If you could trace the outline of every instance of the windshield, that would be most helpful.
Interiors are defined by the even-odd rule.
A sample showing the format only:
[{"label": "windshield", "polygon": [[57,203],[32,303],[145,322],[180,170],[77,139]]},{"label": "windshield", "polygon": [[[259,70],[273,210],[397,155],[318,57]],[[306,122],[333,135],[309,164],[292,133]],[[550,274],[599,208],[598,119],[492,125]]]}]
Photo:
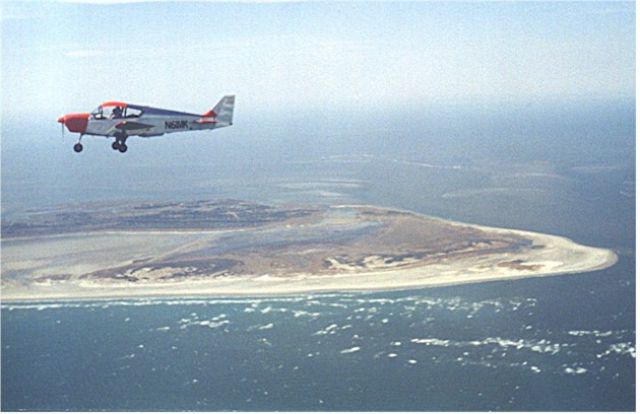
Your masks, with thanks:
[{"label": "windshield", "polygon": [[91,118],[94,119],[104,119],[102,106],[98,106],[96,109],[91,112]]}]

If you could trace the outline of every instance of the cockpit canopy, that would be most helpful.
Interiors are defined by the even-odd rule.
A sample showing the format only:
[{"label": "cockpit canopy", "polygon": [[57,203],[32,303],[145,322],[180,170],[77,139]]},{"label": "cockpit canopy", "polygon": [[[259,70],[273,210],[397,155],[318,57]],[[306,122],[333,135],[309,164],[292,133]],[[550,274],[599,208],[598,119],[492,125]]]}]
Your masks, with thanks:
[{"label": "cockpit canopy", "polygon": [[129,105],[123,102],[105,102],[91,112],[91,118],[96,120],[109,119],[132,118],[136,118],[141,116],[143,111],[140,107]]}]

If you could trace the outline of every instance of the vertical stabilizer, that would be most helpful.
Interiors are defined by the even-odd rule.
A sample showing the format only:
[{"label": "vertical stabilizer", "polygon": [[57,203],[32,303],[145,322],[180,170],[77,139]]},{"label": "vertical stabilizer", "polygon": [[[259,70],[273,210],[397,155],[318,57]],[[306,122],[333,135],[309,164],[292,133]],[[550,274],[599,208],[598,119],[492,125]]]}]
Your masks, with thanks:
[{"label": "vertical stabilizer", "polygon": [[233,115],[235,100],[235,95],[227,95],[222,98],[215,106],[213,109],[202,115],[203,118],[212,118],[218,124],[223,124],[232,125],[233,121]]}]

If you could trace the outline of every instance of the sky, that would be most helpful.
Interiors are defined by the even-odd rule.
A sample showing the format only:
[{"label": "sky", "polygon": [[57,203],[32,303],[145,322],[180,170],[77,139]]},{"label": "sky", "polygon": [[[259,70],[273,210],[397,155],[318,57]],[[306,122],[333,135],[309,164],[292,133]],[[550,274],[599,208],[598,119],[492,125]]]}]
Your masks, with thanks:
[{"label": "sky", "polygon": [[120,1],[110,4],[95,0],[1,2],[2,58],[2,113],[4,119],[36,114],[54,118],[64,113],[89,111],[105,100],[118,100],[196,112],[208,110],[224,94],[236,93],[239,107],[252,111],[293,111],[303,109],[397,108],[409,105],[462,105],[633,99],[635,95],[635,6],[633,2],[549,2],[324,2],[254,1],[232,2],[172,2]]}]

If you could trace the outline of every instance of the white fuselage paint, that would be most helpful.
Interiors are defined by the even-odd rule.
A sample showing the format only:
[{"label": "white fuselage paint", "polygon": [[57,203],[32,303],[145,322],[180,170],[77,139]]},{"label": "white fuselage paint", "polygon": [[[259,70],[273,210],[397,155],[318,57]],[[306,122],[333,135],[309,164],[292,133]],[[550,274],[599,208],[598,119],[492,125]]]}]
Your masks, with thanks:
[{"label": "white fuselage paint", "polygon": [[194,115],[173,116],[155,115],[141,115],[143,116],[132,118],[98,119],[89,118],[86,130],[85,135],[92,135],[112,137],[122,130],[115,127],[124,122],[129,122],[132,124],[144,124],[145,126],[138,129],[126,129],[126,136],[138,136],[145,137],[158,136],[169,133],[190,131],[209,130],[230,126],[232,124],[223,122],[209,123],[199,123],[204,118]]}]

